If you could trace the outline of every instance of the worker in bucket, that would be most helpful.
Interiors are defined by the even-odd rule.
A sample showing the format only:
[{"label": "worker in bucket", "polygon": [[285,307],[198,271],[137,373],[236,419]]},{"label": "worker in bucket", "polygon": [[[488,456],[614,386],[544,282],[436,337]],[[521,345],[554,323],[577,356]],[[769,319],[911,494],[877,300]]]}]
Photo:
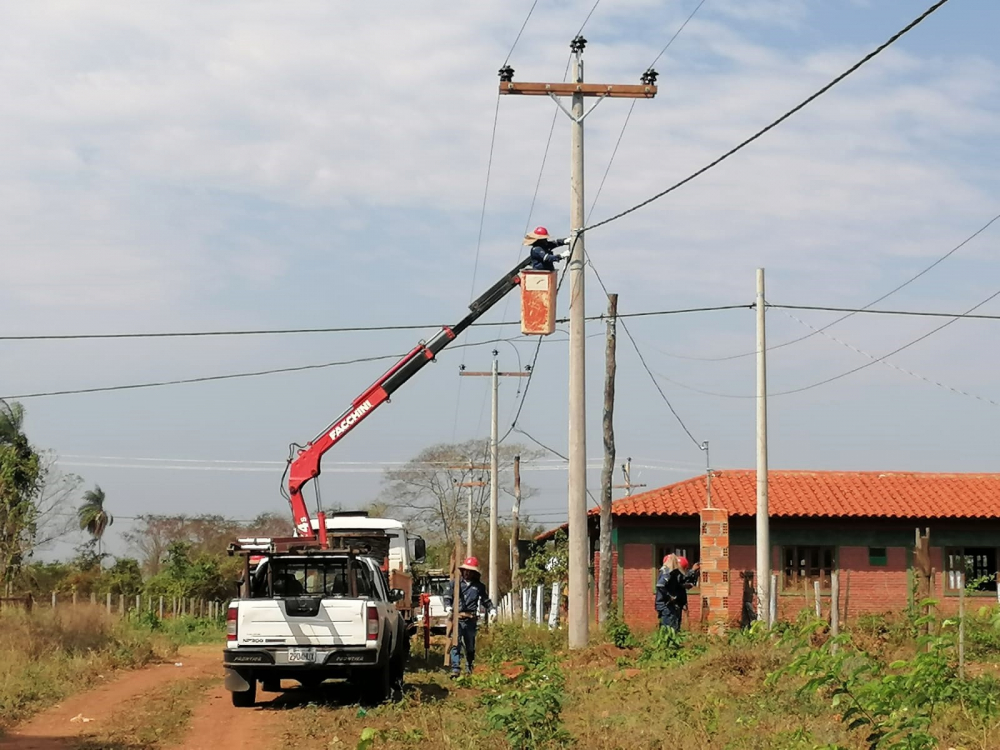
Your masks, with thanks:
[{"label": "worker in bucket", "polygon": [[566,250],[559,253],[552,253],[556,248],[569,245],[573,239],[572,237],[556,239],[551,238],[546,227],[540,225],[532,232],[525,235],[524,246],[530,246],[531,268],[535,270],[550,271],[555,271],[554,263],[568,259],[572,252],[572,245]]},{"label": "worker in bucket", "polygon": [[663,559],[655,590],[655,607],[662,626],[675,631],[680,631],[682,613],[687,601],[687,590],[684,585],[685,577],[681,570],[679,556],[672,554],[668,554]]},{"label": "worker in bucket", "polygon": [[[460,672],[460,646],[465,650],[467,674],[471,674],[474,666],[479,610],[481,606],[488,615],[496,609],[489,597],[486,586],[482,583],[477,557],[468,557],[459,567],[460,575],[458,611],[458,637],[451,651],[451,677],[458,677]],[[447,615],[451,618],[453,614],[453,601],[454,583],[452,581],[444,598]]]}]

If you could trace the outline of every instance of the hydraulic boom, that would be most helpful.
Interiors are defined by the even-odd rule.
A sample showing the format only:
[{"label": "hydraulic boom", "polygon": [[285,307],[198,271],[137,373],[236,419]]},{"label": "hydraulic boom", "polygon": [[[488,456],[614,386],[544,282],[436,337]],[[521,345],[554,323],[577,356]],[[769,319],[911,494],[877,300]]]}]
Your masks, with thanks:
[{"label": "hydraulic boom", "polygon": [[[422,342],[397,362],[357,398],[345,412],[289,461],[288,484],[289,497],[295,525],[300,535],[311,537],[315,536],[302,492],[306,483],[320,475],[322,456],[379,406],[389,400],[392,394],[412,377],[467,328],[520,283],[520,271],[530,263],[530,258],[525,258],[470,305],[470,312],[454,326],[445,326],[427,342]],[[317,511],[319,543],[326,546],[325,516],[320,505],[317,491]]]}]

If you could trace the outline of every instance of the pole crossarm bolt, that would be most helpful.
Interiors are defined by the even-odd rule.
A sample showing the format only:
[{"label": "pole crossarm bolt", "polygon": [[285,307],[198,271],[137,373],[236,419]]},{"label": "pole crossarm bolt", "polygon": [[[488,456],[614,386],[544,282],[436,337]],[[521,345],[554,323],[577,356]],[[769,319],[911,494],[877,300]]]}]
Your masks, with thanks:
[{"label": "pole crossarm bolt", "polygon": [[648,68],[642,75],[640,80],[644,85],[655,86],[658,77],[658,73],[652,68]]},{"label": "pole crossarm bolt", "polygon": [[570,42],[570,46],[571,52],[578,54],[583,52],[586,45],[587,41],[582,35],[578,35]]},{"label": "pole crossarm bolt", "polygon": [[512,82],[515,70],[509,65],[505,65],[504,67],[500,68],[498,72],[501,82]]}]

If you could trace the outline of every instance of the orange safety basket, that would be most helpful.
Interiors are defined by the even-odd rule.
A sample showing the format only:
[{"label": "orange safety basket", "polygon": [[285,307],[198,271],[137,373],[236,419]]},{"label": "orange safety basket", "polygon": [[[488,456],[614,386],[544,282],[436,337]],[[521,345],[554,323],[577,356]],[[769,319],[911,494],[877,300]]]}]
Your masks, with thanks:
[{"label": "orange safety basket", "polygon": [[521,272],[521,330],[523,335],[547,335],[554,332],[556,316],[557,271],[526,270]]}]

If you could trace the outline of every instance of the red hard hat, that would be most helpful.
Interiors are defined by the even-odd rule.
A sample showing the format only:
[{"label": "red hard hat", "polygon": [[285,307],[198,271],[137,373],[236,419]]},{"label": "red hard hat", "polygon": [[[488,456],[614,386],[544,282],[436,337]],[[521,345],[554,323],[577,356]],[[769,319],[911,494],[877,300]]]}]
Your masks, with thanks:
[{"label": "red hard hat", "polygon": [[539,237],[548,237],[549,235],[547,228],[543,226],[539,226],[534,229],[533,234]]},{"label": "red hard hat", "polygon": [[669,553],[668,555],[664,556],[662,562],[663,565],[666,565],[670,556]]},{"label": "red hard hat", "polygon": [[678,558],[678,563],[682,569],[686,569],[689,567],[689,563],[686,557],[680,556]]},{"label": "red hard hat", "polygon": [[459,567],[460,569],[464,569],[473,571],[479,574],[478,559],[475,557],[468,557]]}]

